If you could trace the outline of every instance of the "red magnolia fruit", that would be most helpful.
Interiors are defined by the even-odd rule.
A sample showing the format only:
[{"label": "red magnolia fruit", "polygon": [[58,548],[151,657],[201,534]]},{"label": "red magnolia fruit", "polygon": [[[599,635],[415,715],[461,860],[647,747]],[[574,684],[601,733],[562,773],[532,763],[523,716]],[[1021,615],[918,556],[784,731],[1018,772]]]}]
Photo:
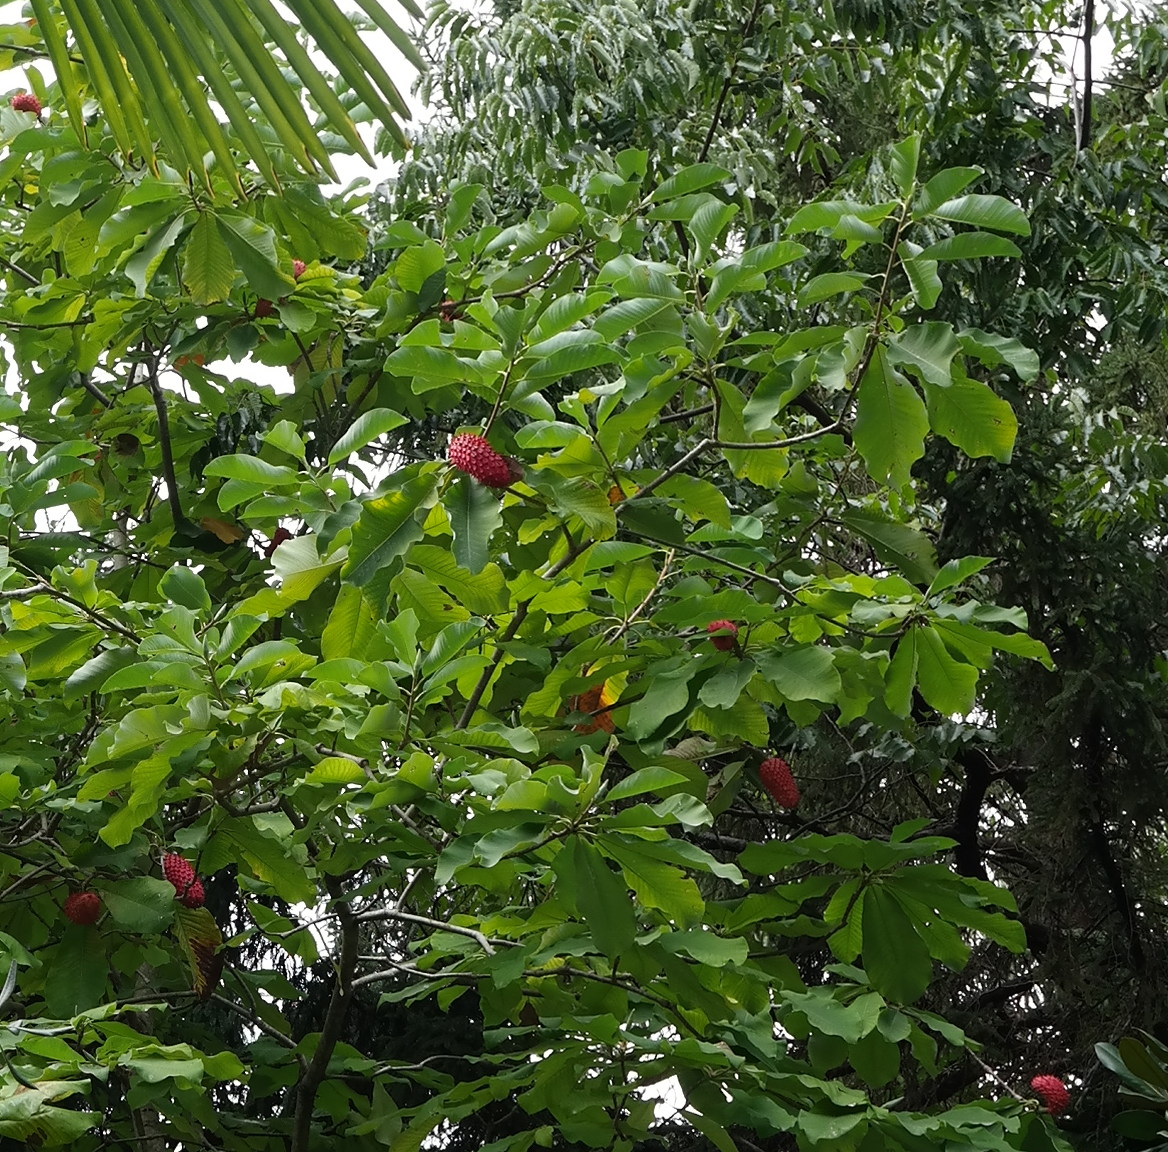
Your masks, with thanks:
[{"label": "red magnolia fruit", "polygon": [[[194,885],[199,884],[193,866],[183,857],[177,854],[170,853],[164,855],[162,859],[162,868],[164,876],[175,888],[177,899],[184,900],[194,889]],[[198,891],[201,895],[202,889],[200,883]]]},{"label": "red magnolia fruit", "polygon": [[494,488],[507,488],[516,478],[508,460],[492,448],[485,438],[476,434],[459,434],[452,438],[448,451],[449,462],[457,469],[466,473],[486,486]]},{"label": "red magnolia fruit", "polygon": [[723,651],[730,651],[735,647],[738,628],[734,622],[727,620],[717,620],[709,623],[706,630],[710,635],[712,643],[716,649]]},{"label": "red magnolia fruit", "polygon": [[292,267],[294,278],[298,280],[305,271],[307,266],[305,262],[299,259],[293,259],[292,263]]},{"label": "red magnolia fruit", "polygon": [[186,908],[197,908],[203,906],[205,897],[204,889],[200,880],[194,879],[186,889],[184,893],[179,894],[177,898]]},{"label": "red magnolia fruit", "polygon": [[284,542],[293,538],[291,532],[282,526],[279,526],[275,531],[269,543],[265,549],[265,557],[270,559],[278,546]]},{"label": "red magnolia fruit", "polygon": [[759,768],[760,779],[767,792],[782,808],[794,809],[799,805],[800,792],[787,762],[783,758],[775,757],[764,760]]},{"label": "red magnolia fruit", "polygon": [[28,93],[20,93],[12,97],[11,102],[11,106],[14,110],[24,112],[30,112],[39,117],[42,110],[42,106],[39,100],[34,94]]},{"label": "red magnolia fruit", "polygon": [[79,925],[91,925],[97,922],[101,914],[101,899],[96,893],[89,891],[70,893],[63,906],[65,916],[72,922]]},{"label": "red magnolia fruit", "polygon": [[254,312],[255,318],[266,318],[271,317],[274,313],[274,305],[272,301],[265,298],[259,298],[256,303]]},{"label": "red magnolia fruit", "polygon": [[1031,1088],[1042,1102],[1046,1110],[1052,1115],[1057,1116],[1066,1110],[1069,1105],[1070,1099],[1068,1090],[1064,1084],[1058,1077],[1043,1074],[1034,1076],[1030,1083]]}]

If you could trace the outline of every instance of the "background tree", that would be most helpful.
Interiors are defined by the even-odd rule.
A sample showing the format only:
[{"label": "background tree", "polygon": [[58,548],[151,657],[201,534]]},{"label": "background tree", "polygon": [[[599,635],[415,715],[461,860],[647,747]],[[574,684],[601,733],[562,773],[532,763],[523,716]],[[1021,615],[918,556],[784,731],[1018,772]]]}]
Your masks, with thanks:
[{"label": "background tree", "polygon": [[[1057,648],[1056,587],[1024,579],[1026,527],[992,519],[1003,561],[962,538],[969,490],[1012,478],[1081,537],[1101,506],[1079,463],[1117,475],[1099,440],[1067,436],[1081,326],[1039,325],[1007,290],[1019,275],[1036,302],[1051,260],[1008,191],[1045,219],[1017,161],[1044,109],[1021,90],[1034,56],[1014,39],[1000,82],[976,53],[1019,14],[775,13],[762,6],[614,11],[601,23],[571,5],[507,6],[475,36],[436,10],[472,102],[450,107],[388,195],[396,215],[367,216],[359,199],[328,197],[277,154],[275,175],[211,167],[207,186],[120,154],[115,127],[6,109],[2,318],[18,383],[2,416],[21,439],[5,454],[7,537],[0,666],[11,707],[3,748],[0,944],[10,973],[0,1135],[44,1143],[197,1142],[232,1148],[358,1145],[416,1150],[429,1136],[463,1147],[1065,1148],[1028,1096],[1033,1072],[1088,1068],[1061,997],[1071,988],[1070,938],[1024,882],[1022,917],[998,878],[1055,834],[1029,786],[1046,762],[1022,756],[1040,728],[1001,704],[1012,681],[1046,707],[1050,661],[1018,601]],[[559,85],[558,112],[514,139],[509,111]],[[1118,418],[1098,421],[1137,476],[1157,460]],[[1015,101],[1000,146],[978,138],[972,108],[1004,117],[1002,90]],[[1155,513],[1156,493],[1114,516],[1130,543]],[[288,370],[286,387],[255,385],[246,361]],[[1154,265],[1138,232],[1121,257]],[[1018,1020],[1023,996],[1058,1019]],[[1033,423],[1028,449],[1003,394]],[[1052,491],[1038,462],[1064,452]],[[1047,29],[1060,14],[1038,6],[1023,15]],[[1106,921],[1085,942],[1103,956]]]},{"label": "background tree", "polygon": [[[1005,878],[1022,903],[1032,954],[988,972],[969,969],[943,990],[995,1066],[1018,1075],[1044,1062],[1084,1078],[1073,1123],[1104,1146],[1115,1081],[1101,1079],[1091,1045],[1139,1026],[1161,1028],[1165,989],[1159,975],[1162,806],[1161,615],[1152,606],[1162,573],[1163,461],[1160,387],[1165,286],[1160,261],[1163,40],[1159,14],[1093,13],[1117,42],[1108,77],[1070,83],[1057,32],[1081,31],[1078,60],[1101,27],[1080,25],[1080,11],[1055,5],[942,6],[838,5],[827,22],[807,9],[697,5],[680,14],[643,6],[614,20],[593,6],[499,5],[483,12],[470,38],[462,15],[446,8],[433,27],[458,33],[431,86],[446,106],[403,171],[393,208],[404,211],[443,167],[518,189],[517,214],[539,179],[568,179],[576,156],[616,139],[648,150],[650,169],[709,157],[735,172],[731,194],[762,236],[771,213],[831,179],[839,196],[873,194],[871,149],[916,129],[936,163],[978,165],[985,181],[1027,207],[1033,234],[1015,239],[1021,260],[966,263],[938,289],[932,316],[985,329],[1023,333],[1044,367],[1045,385],[1019,391],[1006,375],[997,380],[1021,420],[1012,461],[968,464],[937,440],[918,469],[941,556],[997,555],[988,586],[1000,603],[1021,605],[1056,657],[1055,671],[999,663],[983,683],[978,724],[936,726],[919,710],[909,746],[874,730],[842,747],[831,734],[819,733],[832,772],[841,752],[874,762],[879,804],[856,804],[854,828],[863,829],[876,814],[920,812],[959,840],[953,863],[965,874]],[[928,1086],[931,1096],[966,1090],[985,1073],[972,1059],[958,1073]],[[744,326],[781,327],[788,317],[743,307]],[[913,770],[905,789],[888,789],[888,756]],[[813,386],[800,400],[833,407]],[[922,806],[921,771],[933,781]],[[669,258],[687,259],[682,237]]]}]

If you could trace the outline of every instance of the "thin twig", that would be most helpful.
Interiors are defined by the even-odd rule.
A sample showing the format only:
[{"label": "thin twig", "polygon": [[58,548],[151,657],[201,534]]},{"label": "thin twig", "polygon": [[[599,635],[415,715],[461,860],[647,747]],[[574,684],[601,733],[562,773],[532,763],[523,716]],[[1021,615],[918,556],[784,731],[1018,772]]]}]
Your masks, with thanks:
[{"label": "thin twig", "polygon": [[[23,278],[29,283],[38,287],[40,282],[37,277],[8,259],[0,256],[0,265],[15,273]],[[11,45],[4,46],[11,51]]]},{"label": "thin twig", "polygon": [[287,1048],[292,1049],[296,1047],[295,1041],[277,1029],[268,1024],[256,1015],[220,993],[213,993],[211,999],[231,1011],[235,1013],[262,1032],[274,1039]]},{"label": "thin twig", "polygon": [[27,577],[36,581],[37,587],[32,589],[7,590],[0,595],[6,598],[19,598],[16,593],[34,594],[38,592],[63,601],[76,608],[94,622],[136,644],[140,642],[140,638],[135,632],[117,623],[99,611],[90,607],[83,602],[57,588],[38,574],[17,562],[17,566],[25,573]]},{"label": "thin twig", "polygon": [[[362,913],[357,916],[357,921],[376,921],[389,919],[419,924],[439,930],[466,936],[475,940],[487,954],[494,955],[496,950],[486,936],[478,930],[415,914],[402,912],[394,909],[385,908]],[[511,943],[505,940],[500,943]]]}]

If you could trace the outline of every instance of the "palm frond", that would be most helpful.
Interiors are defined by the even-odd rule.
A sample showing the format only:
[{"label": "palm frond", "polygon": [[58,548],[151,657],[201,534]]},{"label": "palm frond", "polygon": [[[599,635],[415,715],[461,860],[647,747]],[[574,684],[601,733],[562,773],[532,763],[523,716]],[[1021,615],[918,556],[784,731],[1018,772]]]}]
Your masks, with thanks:
[{"label": "palm frond", "polygon": [[[235,173],[238,160],[253,162],[272,186],[279,185],[274,149],[285,151],[303,170],[334,175],[330,157],[301,97],[306,91],[320,111],[324,126],[344,139],[357,155],[371,160],[354,120],[311,55],[317,52],[385,128],[404,143],[401,120],[409,115],[408,107],[397,86],[336,0],[284,0],[299,24],[289,22],[269,0],[29,0],[47,55],[57,75],[66,112],[80,139],[87,136],[83,102],[87,93],[97,100],[119,149],[155,160],[155,147],[160,147],[171,165],[184,169],[209,186],[208,160],[212,157],[226,172]],[[380,0],[355,0],[364,14],[416,68],[424,64],[406,31],[388,13]],[[422,18],[414,0],[398,0],[409,17]],[[308,35],[307,45],[297,37],[300,28]]]}]

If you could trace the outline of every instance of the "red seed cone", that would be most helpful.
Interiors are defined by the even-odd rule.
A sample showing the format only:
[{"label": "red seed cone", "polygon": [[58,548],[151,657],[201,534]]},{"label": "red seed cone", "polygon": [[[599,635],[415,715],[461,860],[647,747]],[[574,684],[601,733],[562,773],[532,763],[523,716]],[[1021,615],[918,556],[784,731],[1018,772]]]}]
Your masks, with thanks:
[{"label": "red seed cone", "polygon": [[727,620],[716,620],[709,623],[706,629],[715,648],[722,651],[730,651],[735,647],[738,628],[734,622]]},{"label": "red seed cone", "polygon": [[778,805],[792,810],[798,806],[800,799],[800,792],[787,762],[783,758],[776,757],[765,759],[759,768],[759,775],[763,786]]},{"label": "red seed cone", "polygon": [[205,898],[204,887],[199,879],[194,879],[186,889],[184,893],[178,895],[179,902],[188,908],[197,908],[203,906]]},{"label": "red seed cone", "polygon": [[177,854],[165,854],[162,859],[162,868],[164,876],[175,888],[176,899],[183,900],[192,892],[195,885],[199,883],[199,891],[201,895],[202,888],[198,881],[193,866],[183,857]]},{"label": "red seed cone", "polygon": [[512,467],[508,460],[491,447],[485,438],[476,434],[465,433],[454,436],[451,440],[448,451],[449,462],[457,469],[466,473],[484,485],[493,488],[507,488],[514,480]]},{"label": "red seed cone", "polygon": [[273,316],[276,308],[271,300],[264,298],[259,298],[256,303],[254,314],[256,318],[267,318]]},{"label": "red seed cone", "polygon": [[298,280],[305,271],[307,266],[305,262],[299,259],[293,259],[292,263],[292,267],[294,278]]},{"label": "red seed cone", "polygon": [[20,93],[12,97],[11,102],[11,106],[15,111],[30,112],[39,117],[42,110],[42,106],[39,100],[34,94],[28,93]]},{"label": "red seed cone", "polygon": [[101,898],[95,893],[90,891],[74,892],[65,900],[63,908],[65,916],[74,924],[83,925],[91,925],[97,922],[101,914]]},{"label": "red seed cone", "polygon": [[1054,1116],[1061,1114],[1068,1108],[1070,1100],[1068,1089],[1058,1077],[1043,1074],[1034,1076],[1030,1083],[1030,1087],[1042,1102],[1047,1112]]}]

